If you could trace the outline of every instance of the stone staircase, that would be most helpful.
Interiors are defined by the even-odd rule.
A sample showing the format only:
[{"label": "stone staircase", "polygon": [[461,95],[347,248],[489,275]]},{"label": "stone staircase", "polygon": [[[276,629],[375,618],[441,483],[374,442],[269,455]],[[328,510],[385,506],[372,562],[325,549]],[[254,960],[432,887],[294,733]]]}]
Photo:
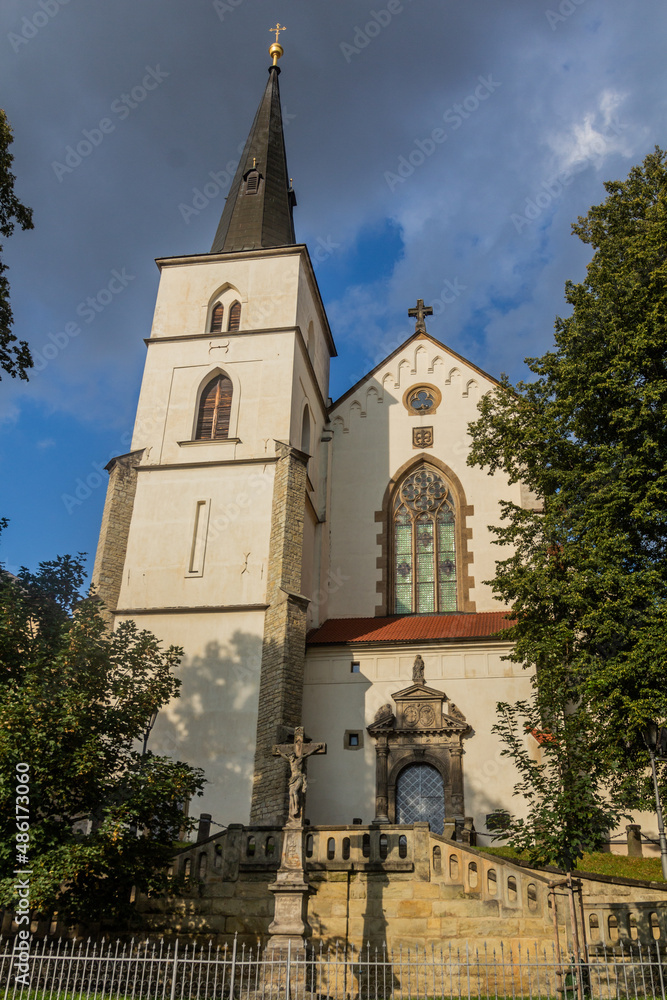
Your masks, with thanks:
[{"label": "stone staircase", "polygon": [[[550,949],[555,935],[548,905],[548,879],[498,858],[491,858],[467,846],[430,833],[427,823],[408,826],[367,826],[307,828],[305,850],[311,892],[308,917],[314,943],[360,947],[453,946],[467,940],[473,948],[499,948],[510,941]],[[175,860],[174,873],[190,880],[184,893],[167,901],[144,899],[141,904],[146,928],[163,933],[215,936],[221,942],[236,932],[249,944],[265,940],[272,913],[272,898],[267,886],[274,881],[280,858],[282,830],[271,828],[238,826],[181,852]]]},{"label": "stone staircase", "polygon": [[[314,945],[362,948],[437,947],[491,952],[518,946],[550,955],[557,942],[563,952],[571,951],[570,901],[558,872],[539,871],[429,832],[428,823],[409,826],[349,826],[306,828],[305,851],[310,889],[308,916]],[[273,914],[273,898],[267,887],[275,880],[281,854],[282,832],[279,828],[236,826],[181,851],[174,860],[173,874],[187,881],[169,900],[145,898],[140,901],[146,931],[229,943],[237,933],[241,942],[254,946],[265,943]],[[667,885],[582,874],[582,902],[576,918],[584,928],[591,948],[667,941]]]}]

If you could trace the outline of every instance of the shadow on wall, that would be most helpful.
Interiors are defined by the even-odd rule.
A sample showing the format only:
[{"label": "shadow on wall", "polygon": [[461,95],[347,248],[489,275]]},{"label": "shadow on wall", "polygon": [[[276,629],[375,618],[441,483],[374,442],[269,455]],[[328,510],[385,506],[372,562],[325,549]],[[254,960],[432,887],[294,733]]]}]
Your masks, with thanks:
[{"label": "shadow on wall", "polygon": [[[467,768],[465,749],[463,759],[464,786],[466,798],[466,813],[469,808],[468,803],[474,801],[475,814],[474,819],[476,834],[478,838],[477,847],[481,850],[490,846],[502,846],[506,839],[495,840],[486,828],[486,818],[489,814],[520,810],[523,799],[513,796],[510,800],[497,798],[497,787],[512,787],[519,778],[512,770],[512,766],[508,760],[501,756],[502,745],[499,741],[495,755],[477,766]],[[464,749],[467,741],[474,738],[475,730],[471,730],[464,742]]]},{"label": "shadow on wall", "polygon": [[182,681],[180,697],[160,712],[148,746],[154,753],[167,755],[204,768],[207,781],[203,799],[197,799],[194,810],[206,809],[217,823],[248,822],[256,732],[262,641],[259,636],[236,630],[228,644],[222,645],[216,641],[209,642],[201,655],[192,656],[184,655],[176,672]]},{"label": "shadow on wall", "polygon": [[[366,702],[373,683],[362,673],[355,673],[353,683],[349,682],[350,664],[342,664],[340,677],[330,677],[332,683],[325,685],[310,681],[308,666],[306,662],[303,711],[304,727],[309,738],[327,743],[327,755],[318,758],[308,770],[308,790],[306,802],[306,815],[313,825],[352,824],[354,817],[361,817],[365,823],[371,822],[375,815],[375,752],[367,733]],[[361,744],[359,749],[346,747],[346,732],[359,732]]]},{"label": "shadow on wall", "polygon": [[634,904],[611,903],[601,900],[597,904],[592,896],[584,895],[584,904],[586,920],[585,934],[590,951],[596,953],[610,947],[620,946],[628,950],[638,946],[663,950],[666,942],[665,933],[667,929],[667,909],[664,904],[654,902],[642,902]]}]

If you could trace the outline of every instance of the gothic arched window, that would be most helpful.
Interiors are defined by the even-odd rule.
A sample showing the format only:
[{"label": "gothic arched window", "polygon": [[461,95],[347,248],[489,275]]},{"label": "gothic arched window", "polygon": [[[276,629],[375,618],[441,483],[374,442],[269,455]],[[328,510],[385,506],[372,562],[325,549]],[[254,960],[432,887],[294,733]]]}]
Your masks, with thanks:
[{"label": "gothic arched window", "polygon": [[223,314],[223,305],[219,302],[214,308],[211,317],[210,333],[221,332],[222,328]]},{"label": "gothic arched window", "polygon": [[230,306],[228,325],[227,329],[229,332],[238,331],[240,327],[241,309],[241,302],[236,301]]},{"label": "gothic arched window", "polygon": [[455,503],[448,485],[436,470],[425,464],[402,480],[395,494],[393,506],[393,536],[394,614],[452,612],[457,610],[456,555],[455,546]]},{"label": "gothic arched window", "polygon": [[205,387],[201,395],[195,436],[195,440],[223,439],[228,437],[232,395],[232,382],[226,374],[220,373],[213,378]]}]

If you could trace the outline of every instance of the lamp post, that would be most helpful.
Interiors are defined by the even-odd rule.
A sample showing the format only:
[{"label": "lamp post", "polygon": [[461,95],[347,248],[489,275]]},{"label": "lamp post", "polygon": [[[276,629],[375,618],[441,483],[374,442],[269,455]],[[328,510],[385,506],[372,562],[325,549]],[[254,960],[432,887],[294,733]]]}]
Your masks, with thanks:
[{"label": "lamp post", "polygon": [[661,861],[663,878],[667,881],[667,841],[665,835],[662,807],[658,783],[655,759],[656,755],[662,757],[667,753],[667,729],[663,727],[658,727],[656,723],[648,721],[643,728],[642,735],[650,756],[657,811],[659,838],[661,853]]},{"label": "lamp post", "polygon": [[147,745],[150,734],[155,724],[158,713],[157,708],[151,715],[148,721],[146,731],[145,729],[142,753],[142,757],[146,756],[147,749]]}]

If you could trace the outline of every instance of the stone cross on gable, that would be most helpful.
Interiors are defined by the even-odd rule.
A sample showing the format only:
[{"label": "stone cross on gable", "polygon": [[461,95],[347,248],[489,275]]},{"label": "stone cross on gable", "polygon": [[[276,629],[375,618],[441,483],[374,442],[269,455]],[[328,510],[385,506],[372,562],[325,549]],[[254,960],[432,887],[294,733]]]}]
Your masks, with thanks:
[{"label": "stone cross on gable", "polygon": [[433,315],[433,307],[425,307],[423,299],[418,299],[416,308],[410,309],[408,311],[408,316],[416,318],[415,332],[426,332],[425,317]]},{"label": "stone cross on gable", "polygon": [[305,793],[307,788],[306,763],[308,757],[315,754],[326,754],[327,748],[325,743],[304,743],[304,727],[296,727],[294,734],[294,743],[275,745],[272,750],[274,756],[282,756],[290,766],[289,789],[289,817],[288,824],[293,825],[301,825],[303,821],[305,798]]}]

